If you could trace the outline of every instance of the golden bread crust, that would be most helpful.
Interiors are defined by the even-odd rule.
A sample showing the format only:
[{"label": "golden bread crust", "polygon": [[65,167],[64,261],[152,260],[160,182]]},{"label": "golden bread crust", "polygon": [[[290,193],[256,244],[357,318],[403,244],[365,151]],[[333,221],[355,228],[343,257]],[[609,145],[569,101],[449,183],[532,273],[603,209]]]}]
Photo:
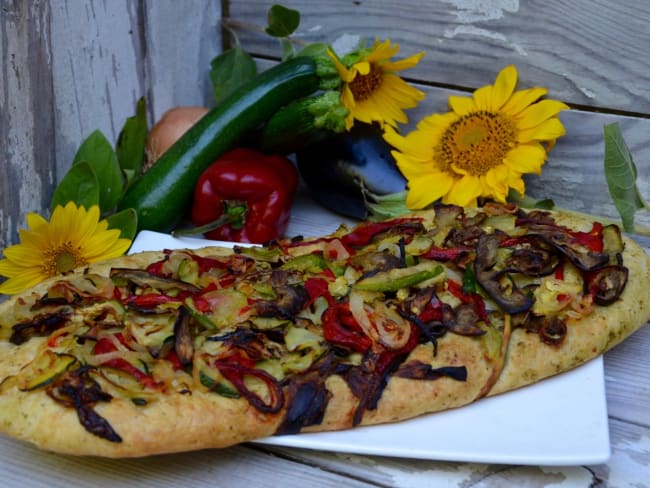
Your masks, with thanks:
[{"label": "golden bread crust", "polygon": [[[286,406],[276,413],[262,413],[244,398],[232,399],[199,389],[184,393],[175,392],[163,393],[145,406],[139,406],[124,397],[95,405],[96,412],[107,420],[122,437],[122,442],[111,442],[89,433],[81,424],[75,409],[65,407],[48,396],[44,390],[21,391],[10,379],[32,360],[46,339],[33,338],[18,347],[7,341],[16,304],[23,298],[16,296],[0,304],[0,379],[6,379],[0,386],[0,431],[48,450],[69,454],[114,457],[131,457],[227,446],[273,435],[282,423],[286,413]],[[592,314],[578,320],[568,321],[566,339],[558,346],[544,345],[537,335],[522,328],[513,329],[502,369],[498,361],[488,359],[486,340],[483,336],[476,337],[448,334],[438,340],[436,356],[431,343],[417,345],[405,362],[418,360],[433,367],[466,366],[467,381],[459,381],[446,377],[431,381],[391,376],[378,404],[364,413],[361,423],[365,425],[399,421],[427,413],[463,406],[478,399],[492,376],[497,375],[496,383],[486,394],[495,395],[524,386],[573,368],[603,353],[623,340],[650,319],[650,307],[646,291],[650,283],[650,260],[644,249],[626,237],[623,260],[630,273],[627,285],[619,300],[607,307],[596,306]],[[330,398],[321,422],[304,428],[303,431],[351,429],[358,400],[341,375],[331,375],[326,383]],[[93,265],[86,271],[106,275],[112,267],[143,268],[163,257],[163,252],[145,252]],[[587,229],[590,222],[571,216],[555,214],[558,222],[573,228]],[[206,248],[194,251],[201,256],[228,255],[233,251],[222,248]],[[41,296],[56,279],[49,279],[29,292]]]}]

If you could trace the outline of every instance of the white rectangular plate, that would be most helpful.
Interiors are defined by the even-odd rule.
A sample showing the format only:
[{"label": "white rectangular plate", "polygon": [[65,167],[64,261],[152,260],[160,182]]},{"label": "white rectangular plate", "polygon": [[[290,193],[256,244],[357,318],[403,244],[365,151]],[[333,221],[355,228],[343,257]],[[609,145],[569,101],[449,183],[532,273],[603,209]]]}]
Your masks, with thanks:
[{"label": "white rectangular plate", "polygon": [[[358,428],[346,431],[270,437],[256,442],[263,444],[360,454],[438,460],[531,465],[572,465],[605,463],[610,455],[610,449],[603,362],[601,356],[576,369],[527,387],[495,397],[484,399],[462,408],[424,416],[400,423]],[[144,231],[136,237],[130,252],[180,248],[195,248],[210,245],[232,246],[232,244],[193,238],[175,238],[166,234]]]}]

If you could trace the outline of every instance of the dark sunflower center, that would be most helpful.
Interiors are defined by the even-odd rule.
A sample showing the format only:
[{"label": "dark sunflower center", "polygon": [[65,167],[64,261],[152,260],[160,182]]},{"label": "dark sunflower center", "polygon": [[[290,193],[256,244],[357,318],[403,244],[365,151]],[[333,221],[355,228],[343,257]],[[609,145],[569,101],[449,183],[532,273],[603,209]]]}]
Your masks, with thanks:
[{"label": "dark sunflower center", "polygon": [[489,170],[503,163],[503,160],[507,153],[516,144],[516,131],[513,121],[499,114],[486,111],[480,111],[467,114],[456,121],[447,129],[440,142],[439,146],[435,148],[439,160],[446,168],[453,167],[471,175],[478,176],[486,174]]},{"label": "dark sunflower center", "polygon": [[73,246],[71,242],[67,242],[58,247],[50,249],[44,254],[46,258],[43,266],[48,276],[52,276],[57,274],[69,272],[78,267],[87,265],[88,261],[84,257],[78,247]]},{"label": "dark sunflower center", "polygon": [[369,73],[365,75],[357,75],[348,85],[356,101],[362,101],[368,99],[379,87],[382,83],[382,79],[383,73],[381,69],[373,64],[371,65]]}]

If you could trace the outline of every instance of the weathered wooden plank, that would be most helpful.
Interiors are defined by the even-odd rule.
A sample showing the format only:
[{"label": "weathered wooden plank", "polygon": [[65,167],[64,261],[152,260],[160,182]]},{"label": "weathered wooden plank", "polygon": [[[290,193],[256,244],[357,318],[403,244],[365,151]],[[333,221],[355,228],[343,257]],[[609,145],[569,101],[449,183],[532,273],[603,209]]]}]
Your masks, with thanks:
[{"label": "weathered wooden plank", "polygon": [[221,50],[221,9],[220,0],[180,2],[173,0],[147,0],[146,6],[144,33],[147,50],[143,60],[146,66],[146,89],[139,95],[147,95],[152,121],[158,120],[164,111],[176,105],[210,105],[214,103],[209,76],[210,62]]},{"label": "weathered wooden plank", "polygon": [[595,483],[588,486],[604,486],[611,488],[646,487],[650,486],[650,464],[648,460],[650,456],[650,429],[629,423],[621,422],[611,417],[609,422],[612,453],[610,460],[606,465],[590,466],[589,468],[594,474]]},{"label": "weathered wooden plank", "polygon": [[[45,213],[55,186],[68,169],[82,140],[95,130],[100,130],[111,142],[115,142],[125,119],[134,113],[137,98],[147,96],[150,120],[158,119],[163,111],[177,104],[205,104],[210,98],[208,70],[210,60],[221,50],[220,31],[220,1],[182,3],[169,0],[152,2],[71,0],[66,2],[4,2],[0,15],[0,51],[3,61],[0,82],[0,156],[6,167],[0,181],[0,249],[17,241],[17,228],[24,226],[24,214],[31,211]],[[182,35],[177,35],[178,25],[184,26]]]},{"label": "weathered wooden plank", "polygon": [[[0,159],[3,169],[0,176],[0,247],[4,247],[14,239],[17,224],[23,221],[24,211],[43,208],[48,203],[48,190],[55,178],[52,163],[55,159],[55,150],[52,140],[45,141],[55,130],[52,110],[54,97],[52,87],[53,79],[46,62],[50,51],[50,12],[49,5],[44,2],[4,2],[0,11],[0,58],[2,62],[0,81]],[[42,144],[34,144],[37,138],[43,138]]]},{"label": "weathered wooden plank", "polygon": [[498,486],[503,488],[527,486],[548,486],[574,488],[578,487],[607,486],[611,488],[621,488],[633,486],[648,486],[650,471],[647,461],[650,451],[650,428],[610,419],[610,436],[612,448],[612,455],[608,464],[589,466],[542,467],[480,464],[476,463],[460,463],[378,457],[264,446],[264,449],[291,460],[320,467],[383,486],[406,486],[414,488],[442,487],[457,488]]},{"label": "weathered wooden plank", "polygon": [[[300,40],[332,42],[346,35],[358,35],[373,41],[374,37],[388,38],[399,43],[404,54],[426,51],[427,55],[418,68],[410,72],[415,79],[463,88],[480,86],[493,77],[496,69],[513,62],[519,69],[523,83],[550,87],[556,97],[574,104],[650,114],[650,75],[647,52],[650,47],[650,32],[647,28],[647,21],[650,17],[650,4],[644,0],[624,0],[613,4],[606,0],[592,0],[529,2],[514,0],[434,0],[430,1],[406,0],[396,3],[391,0],[356,1],[338,0],[315,2],[308,0],[288,0],[281,3],[302,12],[302,24],[295,37]],[[267,10],[273,2],[267,0],[230,0],[229,15],[233,20],[265,26]],[[245,48],[263,56],[277,56],[279,52],[277,43],[265,36],[238,28],[237,34]]]},{"label": "weathered wooden plank", "polygon": [[650,354],[650,325],[646,325],[627,340],[608,352],[605,356],[605,372],[608,412],[610,417],[623,421],[633,422],[650,428],[650,371],[645,360]]},{"label": "weathered wooden plank", "polygon": [[117,488],[123,487],[134,488],[144,487],[173,488],[189,486],[196,487],[258,487],[281,486],[288,488],[306,488],[337,487],[368,488],[375,485],[324,470],[306,466],[291,460],[279,458],[271,453],[245,446],[219,450],[208,450],[143,458],[117,460],[96,458],[64,456],[40,451],[31,446],[12,439],[0,438],[0,474],[3,486],[12,487],[52,488],[78,486]]}]

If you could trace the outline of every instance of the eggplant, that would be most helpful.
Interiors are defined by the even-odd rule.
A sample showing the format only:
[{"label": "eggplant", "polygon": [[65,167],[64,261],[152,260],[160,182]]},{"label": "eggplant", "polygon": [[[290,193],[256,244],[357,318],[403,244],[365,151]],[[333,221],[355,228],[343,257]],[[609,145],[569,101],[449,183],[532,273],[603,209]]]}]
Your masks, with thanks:
[{"label": "eggplant", "polygon": [[398,169],[391,153],[392,147],[383,139],[381,129],[376,125],[355,123],[354,127],[347,133],[333,135],[323,140],[309,144],[296,151],[296,161],[301,175],[313,198],[323,206],[333,211],[346,216],[365,220],[371,212],[367,204],[372,195],[381,196],[405,191],[407,181]]}]

